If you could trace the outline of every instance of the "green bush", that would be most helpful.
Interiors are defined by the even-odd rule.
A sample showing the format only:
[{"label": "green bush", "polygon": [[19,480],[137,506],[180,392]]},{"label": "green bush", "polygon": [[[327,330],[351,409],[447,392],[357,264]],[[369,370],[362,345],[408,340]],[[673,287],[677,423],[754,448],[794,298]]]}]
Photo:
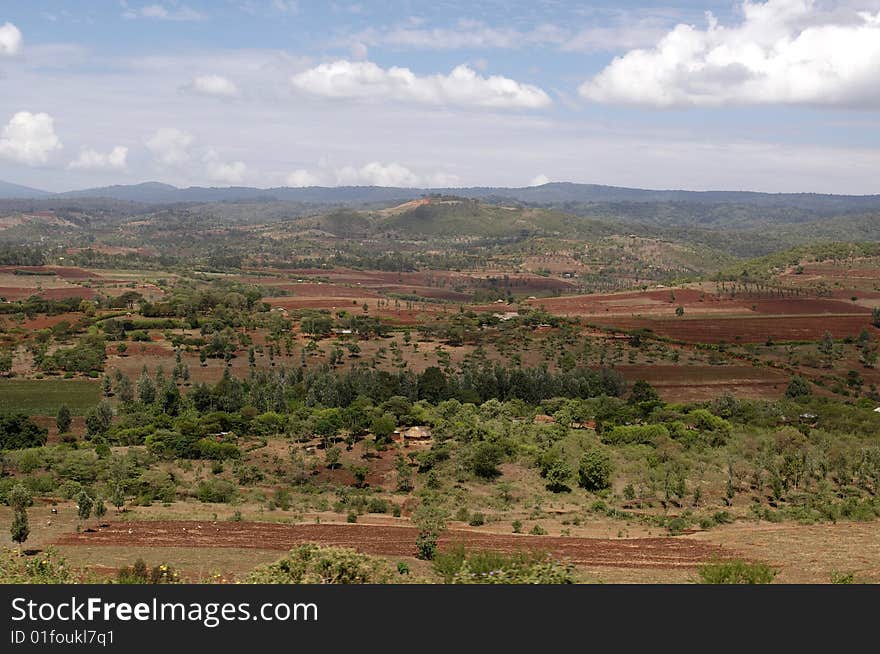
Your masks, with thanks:
[{"label": "green bush", "polygon": [[580,462],[578,472],[578,485],[587,490],[595,492],[609,488],[611,485],[613,470],[613,466],[610,457],[607,452],[599,449],[593,449],[583,455]]},{"label": "green bush", "polygon": [[707,584],[770,584],[778,574],[777,570],[764,563],[739,560],[731,560],[708,563],[702,566],[699,570],[700,583]]},{"label": "green bush", "polygon": [[153,585],[162,584],[172,584],[180,582],[179,575],[171,566],[164,564],[157,565],[152,568],[148,567],[144,560],[139,558],[135,562],[132,566],[124,566],[118,570],[116,581],[120,584],[149,584]]},{"label": "green bush", "polygon": [[542,553],[520,553],[508,554],[491,551],[479,551],[468,554],[462,545],[458,545],[444,552],[437,553],[432,564],[434,571],[443,579],[444,583],[460,584],[574,584],[573,567],[554,560]]},{"label": "green bush", "polygon": [[391,570],[386,562],[378,558],[359,553],[351,549],[338,547],[323,547],[313,544],[305,544],[292,549],[288,555],[276,562],[256,569],[248,575],[246,582],[260,584],[379,584],[388,582],[391,577]]},{"label": "green bush", "polygon": [[230,503],[236,498],[237,492],[236,486],[227,480],[219,479],[204,480],[199,482],[196,492],[196,496],[201,502],[210,503]]},{"label": "green bush", "polygon": [[634,425],[616,426],[607,431],[602,434],[602,442],[615,445],[632,444],[640,444],[655,445],[658,440],[670,437],[669,431],[665,425],[659,424],[651,424],[647,425]]}]

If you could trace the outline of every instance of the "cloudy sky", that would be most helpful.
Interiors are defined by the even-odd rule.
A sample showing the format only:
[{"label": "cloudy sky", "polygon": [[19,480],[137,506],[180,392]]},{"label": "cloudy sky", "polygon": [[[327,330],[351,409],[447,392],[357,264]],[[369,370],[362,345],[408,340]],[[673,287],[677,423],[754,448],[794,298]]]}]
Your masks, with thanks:
[{"label": "cloudy sky", "polygon": [[661,188],[880,193],[880,0],[834,0],[567,2],[560,0],[388,0],[356,3],[279,0],[4,0],[0,5],[0,180],[55,190],[156,180],[178,185],[282,185],[517,186],[564,181]]}]

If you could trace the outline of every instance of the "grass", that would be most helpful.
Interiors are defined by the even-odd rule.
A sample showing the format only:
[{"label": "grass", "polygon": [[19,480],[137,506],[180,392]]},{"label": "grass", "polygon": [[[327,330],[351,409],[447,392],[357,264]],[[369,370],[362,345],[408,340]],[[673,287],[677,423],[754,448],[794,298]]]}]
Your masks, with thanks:
[{"label": "grass", "polygon": [[0,380],[0,412],[23,412],[29,415],[44,415],[53,416],[63,404],[67,405],[73,415],[83,415],[100,401],[101,389],[99,383],[81,380],[45,380]]}]

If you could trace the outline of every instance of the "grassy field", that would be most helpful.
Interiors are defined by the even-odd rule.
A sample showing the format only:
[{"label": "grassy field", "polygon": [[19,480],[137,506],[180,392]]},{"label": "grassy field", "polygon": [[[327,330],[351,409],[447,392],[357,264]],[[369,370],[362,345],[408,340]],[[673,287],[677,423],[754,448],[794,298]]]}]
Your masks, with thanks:
[{"label": "grassy field", "polygon": [[66,404],[73,415],[83,415],[99,401],[101,391],[99,382],[80,380],[4,380],[0,381],[0,412],[23,412],[29,415],[55,415],[62,404]]}]

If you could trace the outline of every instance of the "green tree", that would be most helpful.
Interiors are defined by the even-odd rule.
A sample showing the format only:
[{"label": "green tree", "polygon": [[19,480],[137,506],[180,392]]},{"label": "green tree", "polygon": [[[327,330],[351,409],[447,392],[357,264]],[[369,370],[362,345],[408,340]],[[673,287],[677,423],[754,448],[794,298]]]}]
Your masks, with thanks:
[{"label": "green tree", "polygon": [[0,450],[21,449],[43,446],[46,442],[47,430],[38,426],[27,415],[20,413],[16,414],[0,414]]},{"label": "green tree", "polygon": [[140,402],[146,405],[150,405],[154,403],[156,399],[156,385],[145,368],[142,372],[138,382],[138,398]]},{"label": "green tree", "polygon": [[790,398],[794,399],[808,397],[812,394],[812,391],[808,381],[799,375],[795,375],[791,379],[786,389],[785,395]]},{"label": "green tree", "polygon": [[59,433],[65,433],[69,431],[72,420],[70,410],[66,404],[62,404],[58,411],[56,418],[56,425]]},{"label": "green tree", "polygon": [[572,469],[562,456],[556,456],[549,461],[543,471],[544,476],[547,481],[547,489],[556,493],[570,490],[568,485],[572,476]]},{"label": "green tree", "polygon": [[91,515],[93,504],[92,498],[87,494],[85,490],[81,490],[77,497],[77,502],[78,518],[82,521],[87,520]]},{"label": "green tree", "polygon": [[637,380],[633,385],[629,399],[630,404],[636,404],[652,402],[659,402],[660,398],[658,394],[651,384],[644,380]]},{"label": "green tree", "polygon": [[376,439],[377,443],[385,443],[390,441],[395,429],[397,425],[396,417],[391,412],[387,412],[380,416],[374,419],[371,424],[371,431]]},{"label": "green tree", "polygon": [[424,560],[433,560],[437,547],[438,538],[446,528],[448,513],[439,505],[429,502],[424,502],[413,512],[412,520],[418,529],[418,533],[416,541],[417,557]]},{"label": "green tree", "polygon": [[12,510],[12,519],[10,531],[12,540],[18,544],[20,552],[22,544],[26,541],[29,536],[30,530],[27,509],[32,503],[32,496],[26,487],[22,483],[17,483],[8,494],[8,502]]},{"label": "green tree", "polygon": [[598,449],[593,449],[583,455],[580,462],[578,472],[578,485],[589,491],[598,491],[606,489],[611,486],[611,480],[613,472],[613,465],[609,456],[605,451]]}]

